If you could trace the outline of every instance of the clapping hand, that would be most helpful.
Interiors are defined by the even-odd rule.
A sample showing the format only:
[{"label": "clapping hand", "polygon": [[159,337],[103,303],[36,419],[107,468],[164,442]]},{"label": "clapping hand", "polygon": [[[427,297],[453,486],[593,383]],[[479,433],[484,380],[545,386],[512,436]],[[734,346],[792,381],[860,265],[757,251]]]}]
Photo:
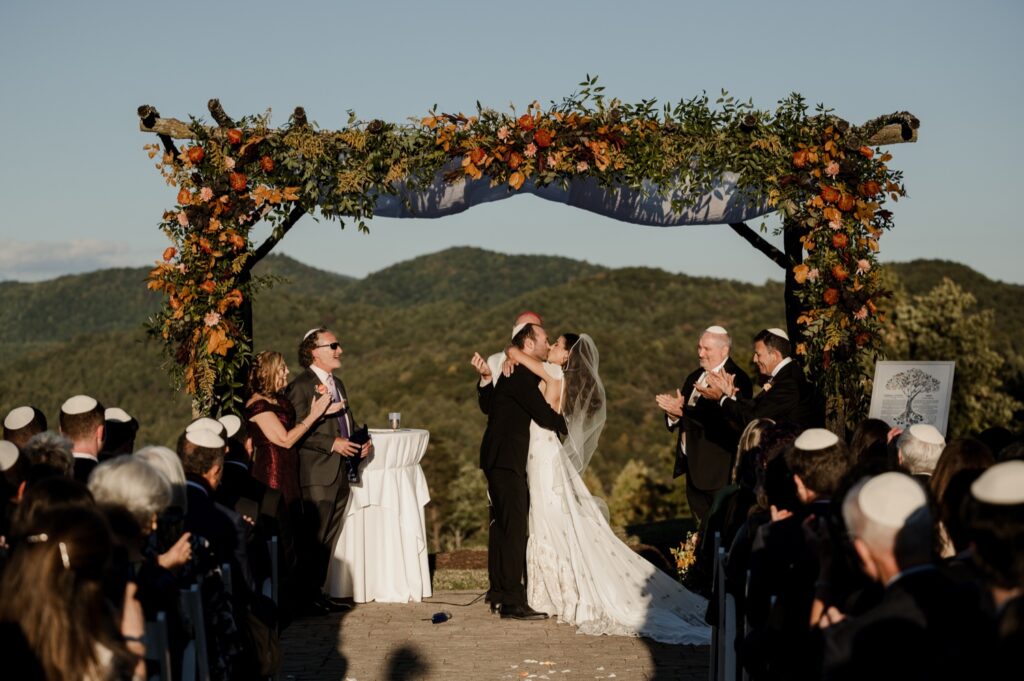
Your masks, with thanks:
[{"label": "clapping hand", "polygon": [[332,395],[328,392],[324,392],[324,393],[314,396],[311,402],[309,413],[315,418],[318,419],[327,411],[332,401]]},{"label": "clapping hand", "polygon": [[704,398],[715,401],[719,401],[724,396],[732,396],[736,391],[734,384],[734,374],[723,372],[718,373],[712,372],[708,372],[706,376],[708,382],[708,386],[704,387],[699,384],[695,386],[697,390]]},{"label": "clapping hand", "polygon": [[471,359],[471,363],[481,376],[482,381],[490,382],[492,379],[492,373],[485,359],[478,353],[475,353]]},{"label": "clapping hand", "polygon": [[658,394],[655,398],[658,405],[670,418],[677,420],[681,418],[683,413],[683,406],[685,401],[679,389],[677,389],[674,395],[670,394]]}]

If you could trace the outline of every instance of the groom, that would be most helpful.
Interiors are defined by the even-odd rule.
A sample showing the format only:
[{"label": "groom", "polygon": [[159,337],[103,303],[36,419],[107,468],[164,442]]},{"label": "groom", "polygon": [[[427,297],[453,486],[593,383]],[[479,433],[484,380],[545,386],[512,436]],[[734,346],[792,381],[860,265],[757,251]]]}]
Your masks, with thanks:
[{"label": "groom", "polygon": [[[548,616],[527,606],[525,585],[529,503],[526,466],[530,440],[530,420],[544,428],[566,433],[565,420],[549,406],[538,389],[539,378],[523,366],[517,366],[509,377],[493,384],[490,368],[480,355],[476,353],[471,361],[481,376],[478,388],[480,408],[489,418],[480,449],[480,466],[488,480],[488,492],[492,502],[494,518],[490,526],[489,549],[496,554],[489,558],[490,603],[500,605],[501,618],[526,619],[544,619]],[[512,345],[540,361],[546,360],[549,350],[547,334],[539,325],[527,324],[512,338]]]}]

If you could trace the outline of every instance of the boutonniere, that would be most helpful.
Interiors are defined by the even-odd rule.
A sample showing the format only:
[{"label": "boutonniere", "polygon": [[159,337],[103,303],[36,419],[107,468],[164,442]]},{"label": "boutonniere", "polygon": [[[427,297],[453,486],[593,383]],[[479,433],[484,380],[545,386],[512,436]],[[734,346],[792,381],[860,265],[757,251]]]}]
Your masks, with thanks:
[{"label": "boutonniere", "polygon": [[324,395],[329,392],[328,388],[325,384],[321,383],[315,387],[315,391],[316,391],[318,395]]},{"label": "boutonniere", "polygon": [[762,391],[766,392],[770,390],[772,385],[771,381],[767,381],[762,387]]}]

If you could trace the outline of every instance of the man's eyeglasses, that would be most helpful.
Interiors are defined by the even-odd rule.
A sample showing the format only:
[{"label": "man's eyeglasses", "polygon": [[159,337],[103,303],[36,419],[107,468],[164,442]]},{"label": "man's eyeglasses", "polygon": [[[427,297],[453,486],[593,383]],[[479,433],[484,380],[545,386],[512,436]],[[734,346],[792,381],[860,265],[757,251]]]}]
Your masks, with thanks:
[{"label": "man's eyeglasses", "polygon": [[325,344],[314,346],[318,349],[328,347],[332,350],[336,350],[340,349],[340,342],[334,342],[329,344]]}]

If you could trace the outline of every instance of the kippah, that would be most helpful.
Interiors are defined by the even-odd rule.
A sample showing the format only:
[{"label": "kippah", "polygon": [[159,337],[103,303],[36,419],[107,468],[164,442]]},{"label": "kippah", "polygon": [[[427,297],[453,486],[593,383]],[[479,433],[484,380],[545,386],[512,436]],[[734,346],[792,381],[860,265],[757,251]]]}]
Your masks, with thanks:
[{"label": "kippah", "polygon": [[3,423],[5,429],[14,430],[22,428],[29,424],[35,416],[35,412],[33,408],[29,406],[21,406],[11,410],[7,415]]},{"label": "kippah", "polygon": [[5,472],[13,466],[19,457],[19,449],[14,443],[4,440],[0,440],[0,471]]},{"label": "kippah", "polygon": [[96,408],[98,404],[97,400],[87,395],[76,395],[66,400],[61,407],[62,412],[69,415],[74,415],[88,412]]},{"label": "kippah", "polygon": [[226,437],[230,438],[239,432],[241,425],[241,419],[237,416],[233,414],[230,414],[219,417],[218,421],[224,428]]},{"label": "kippah", "polygon": [[105,410],[104,418],[107,421],[122,423],[128,423],[132,421],[132,418],[126,411],[119,407],[110,407]]},{"label": "kippah", "polygon": [[944,438],[940,432],[933,425],[929,424],[920,423],[909,426],[909,431],[912,436],[921,441],[930,444],[944,446],[946,443]]},{"label": "kippah", "polygon": [[838,436],[829,430],[821,428],[813,428],[805,430],[795,441],[794,444],[796,448],[804,451],[813,451],[822,450],[832,446],[839,442]]},{"label": "kippah", "polygon": [[927,499],[922,485],[906,474],[895,472],[887,472],[870,479],[861,489],[858,498],[858,505],[866,517],[875,522],[890,527],[902,527],[913,513],[926,505]]},{"label": "kippah", "polygon": [[186,430],[186,439],[191,443],[197,446],[214,449],[224,448],[225,442],[221,437],[215,433],[205,429],[198,429],[190,432]]},{"label": "kippah", "polygon": [[987,504],[1002,505],[1013,505],[1024,504],[1024,461],[1018,460],[1012,460],[995,464],[984,472],[971,485],[971,493],[977,500]]},{"label": "kippah", "polygon": [[714,325],[705,329],[705,333],[708,333],[722,335],[728,335],[727,331],[723,326]]},{"label": "kippah", "polygon": [[781,338],[789,342],[789,337],[787,333],[783,330],[779,328],[767,328],[768,333]]},{"label": "kippah", "polygon": [[521,331],[527,326],[527,323],[522,323],[514,326],[512,333],[513,340],[519,333]]},{"label": "kippah", "polygon": [[202,430],[207,431],[219,436],[225,429],[224,425],[217,420],[207,417],[200,417],[188,425],[185,430],[186,434]]},{"label": "kippah", "polygon": [[315,327],[306,332],[303,337],[303,341],[304,341],[310,337],[313,333],[317,332],[320,327]]}]

